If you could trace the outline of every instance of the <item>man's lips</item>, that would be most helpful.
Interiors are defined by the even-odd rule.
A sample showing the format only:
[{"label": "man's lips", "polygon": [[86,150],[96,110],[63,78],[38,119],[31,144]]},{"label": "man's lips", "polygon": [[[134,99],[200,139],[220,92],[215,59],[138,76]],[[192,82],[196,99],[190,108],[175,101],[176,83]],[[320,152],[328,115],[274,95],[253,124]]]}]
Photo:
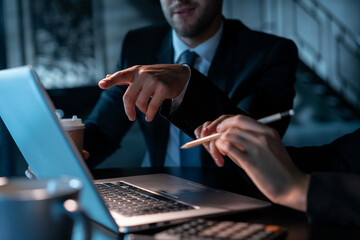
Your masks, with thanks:
[{"label": "man's lips", "polygon": [[181,7],[173,11],[174,15],[177,15],[183,17],[181,16],[186,16],[190,15],[195,11],[196,7],[190,6],[188,7]]}]

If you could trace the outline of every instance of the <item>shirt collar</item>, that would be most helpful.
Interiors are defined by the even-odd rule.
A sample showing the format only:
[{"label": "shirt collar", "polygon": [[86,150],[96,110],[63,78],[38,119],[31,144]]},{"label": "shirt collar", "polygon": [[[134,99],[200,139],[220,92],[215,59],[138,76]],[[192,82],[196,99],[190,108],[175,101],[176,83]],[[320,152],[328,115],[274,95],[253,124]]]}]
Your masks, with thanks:
[{"label": "shirt collar", "polygon": [[184,51],[189,50],[196,52],[201,58],[211,63],[212,60],[215,54],[215,50],[217,47],[220,41],[222,35],[223,29],[223,20],[219,29],[216,34],[211,37],[211,38],[197,46],[198,47],[192,48],[188,47],[177,35],[174,29],[172,31],[172,36],[174,52],[174,63],[176,63],[181,55]]}]

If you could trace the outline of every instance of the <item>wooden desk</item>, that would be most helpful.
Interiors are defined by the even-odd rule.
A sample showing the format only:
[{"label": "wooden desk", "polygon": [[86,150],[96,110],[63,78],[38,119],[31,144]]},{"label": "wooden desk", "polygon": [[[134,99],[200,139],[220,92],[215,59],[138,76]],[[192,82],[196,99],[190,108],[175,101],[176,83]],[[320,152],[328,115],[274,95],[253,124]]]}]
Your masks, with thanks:
[{"label": "wooden desk", "polygon": [[[253,222],[259,223],[281,225],[287,229],[288,234],[286,239],[290,240],[319,239],[360,239],[360,228],[351,226],[321,225],[315,225],[309,224],[306,215],[301,212],[277,205],[272,205],[271,207],[259,210],[223,216],[215,219],[238,221]],[[248,179],[244,178],[237,169],[209,168],[125,168],[123,169],[104,169],[94,170],[93,174],[96,179],[117,177],[121,177],[155,173],[166,173],[200,183],[208,186],[263,199],[265,198]],[[153,232],[143,232],[144,234]]]}]

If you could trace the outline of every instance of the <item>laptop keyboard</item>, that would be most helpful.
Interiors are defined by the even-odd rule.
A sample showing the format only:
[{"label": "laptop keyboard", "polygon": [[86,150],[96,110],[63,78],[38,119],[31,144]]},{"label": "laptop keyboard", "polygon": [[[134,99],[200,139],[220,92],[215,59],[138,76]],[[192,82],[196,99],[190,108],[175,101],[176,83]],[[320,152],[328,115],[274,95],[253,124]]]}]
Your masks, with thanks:
[{"label": "laptop keyboard", "polygon": [[179,239],[194,240],[226,240],[230,239],[249,240],[282,240],[286,239],[287,231],[284,227],[277,225],[270,225],[246,222],[202,219],[196,219],[189,222],[184,223],[159,232],[153,235],[129,234],[125,236],[124,240],[151,240]]},{"label": "laptop keyboard", "polygon": [[159,233],[155,234],[154,239],[175,239],[198,240],[225,240],[229,239],[250,240],[278,240],[286,238],[286,231],[283,227],[276,225],[269,225],[254,223],[228,221],[214,220],[200,219],[196,219],[186,223],[172,227]]},{"label": "laptop keyboard", "polygon": [[117,182],[116,184],[108,183],[96,184],[96,186],[105,203],[110,210],[114,210],[125,216],[131,217],[129,216],[145,215],[149,214],[170,212],[187,210],[194,209],[194,207],[184,204],[162,196],[158,195],[152,193],[122,182]]}]

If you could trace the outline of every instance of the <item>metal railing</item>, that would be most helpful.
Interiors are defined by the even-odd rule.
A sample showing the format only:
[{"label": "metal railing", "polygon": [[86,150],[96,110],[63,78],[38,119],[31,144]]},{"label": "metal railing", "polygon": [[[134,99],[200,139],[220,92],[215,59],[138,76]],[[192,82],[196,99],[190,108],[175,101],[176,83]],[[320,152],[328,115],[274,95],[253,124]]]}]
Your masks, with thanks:
[{"label": "metal railing", "polygon": [[324,82],[332,88],[340,95],[355,109],[360,113],[360,38],[352,31],[325,6],[321,4],[319,0],[255,0],[251,1],[241,0],[228,0],[224,2],[224,13],[226,17],[233,18],[238,18],[251,28],[281,36],[291,39],[298,45],[300,60],[312,69]]},{"label": "metal railing", "polygon": [[[358,111],[360,111],[360,46],[359,37],[352,31],[324,6],[316,0],[293,0],[294,21],[293,21],[295,40],[298,44],[301,59],[331,87],[338,93]],[[310,26],[318,30],[315,37],[310,35],[302,34],[304,32],[299,31],[299,21],[305,20],[304,18],[316,25]]]}]

